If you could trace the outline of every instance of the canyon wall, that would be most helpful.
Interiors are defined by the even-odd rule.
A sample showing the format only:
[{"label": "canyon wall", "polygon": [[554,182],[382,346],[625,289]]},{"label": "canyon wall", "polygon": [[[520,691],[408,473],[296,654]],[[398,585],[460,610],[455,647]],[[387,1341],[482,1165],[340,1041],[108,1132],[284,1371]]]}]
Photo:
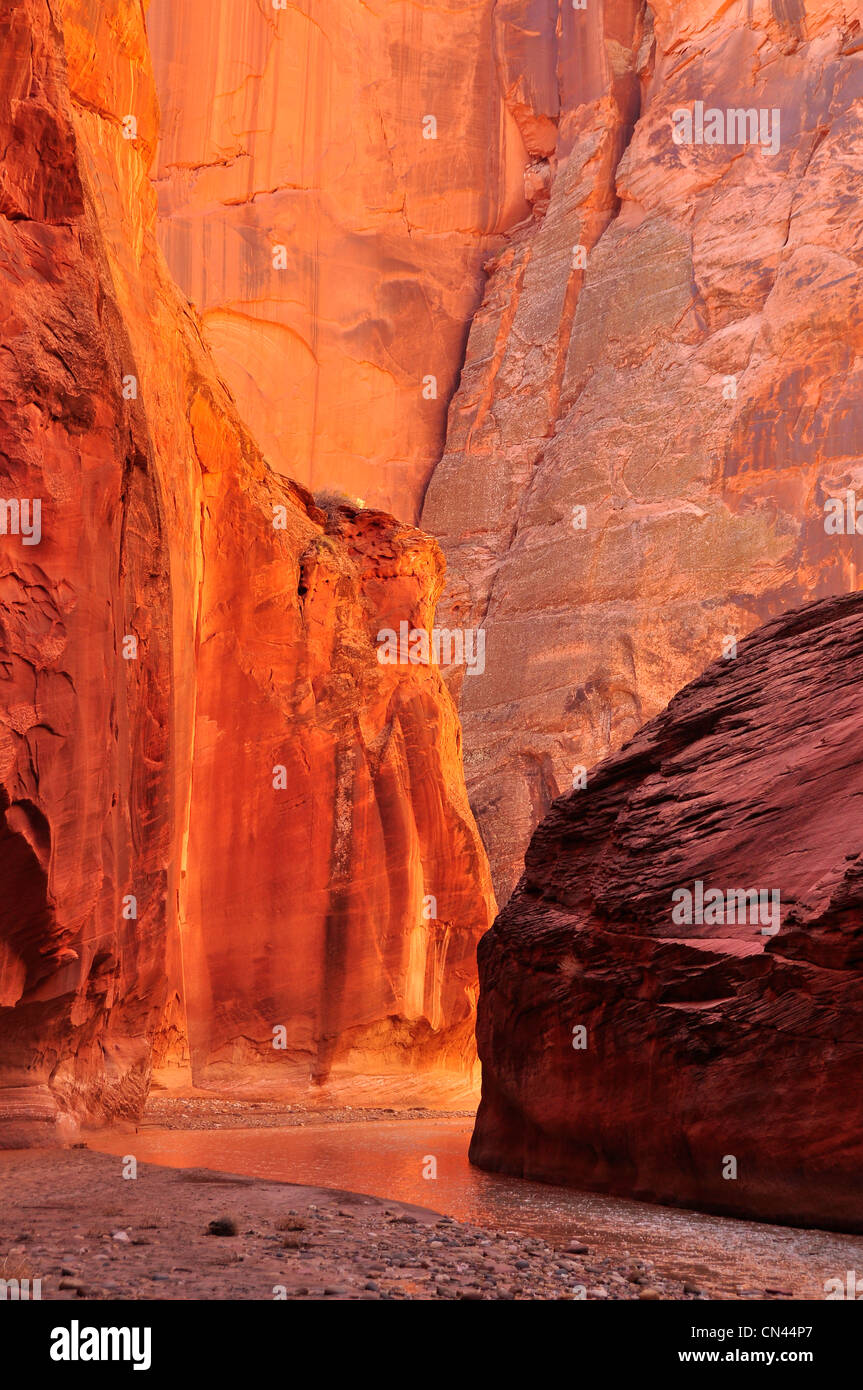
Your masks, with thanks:
[{"label": "canyon wall", "polygon": [[375,640],[382,626],[429,626],[444,575],[434,541],[378,511],[315,507],[306,490],[272,472],[248,435],[201,339],[200,324],[173,284],[155,240],[156,199],[149,175],[158,136],[157,109],[142,11],[136,0],[0,3],[0,128],[6,153],[0,171],[0,305],[5,349],[0,364],[3,533],[0,537],[0,729],[4,899],[0,929],[0,1144],[33,1142],[69,1132],[72,1121],[138,1113],[155,1066],[199,1081],[276,1077],[302,1089],[346,1073],[398,1073],[410,1068],[469,1079],[474,1058],[475,944],[493,908],[485,856],[465,797],[456,711],[434,667],[380,665]]},{"label": "canyon wall", "polygon": [[[513,232],[493,262],[449,415],[445,451],[428,487],[421,523],[444,545],[449,577],[440,623],[486,630],[486,673],[480,678],[452,677],[464,731],[468,790],[489,852],[500,901],[513,889],[530,834],[553,800],[661,708],[678,688],[756,624],[805,600],[859,588],[860,539],[825,532],[824,504],[863,484],[860,441],[863,424],[863,161],[863,32],[857,0],[693,0],[689,3],[590,0],[584,10],[530,8],[540,33],[511,53],[523,105],[549,141],[529,140],[533,216]],[[756,111],[757,143],[694,143],[676,143],[673,114],[707,109]],[[535,76],[538,54],[558,78],[551,95]],[[523,6],[498,5],[517,24]]]},{"label": "canyon wall", "polygon": [[[861,207],[859,137],[863,33],[857,0],[588,0],[465,0],[460,5],[241,0],[152,1],[147,15],[163,121],[156,163],[160,240],[176,280],[200,314],[205,340],[272,466],[310,486],[384,505],[438,537],[448,561],[441,627],[487,632],[483,678],[447,673],[464,727],[467,783],[502,901],[514,887],[529,836],[555,796],[627,737],[732,640],[797,602],[858,587],[856,542],[823,533],[823,502],[859,482]],[[673,114],[699,103],[723,113],[723,130],[680,144]]]},{"label": "canyon wall", "polygon": [[[139,1106],[145,1090],[152,1041],[167,1010],[177,963],[177,944],[165,927],[178,889],[173,854],[175,769],[182,752],[172,734],[174,663],[169,547],[145,414],[123,400],[123,374],[135,368],[121,312],[105,288],[101,241],[81,178],[60,35],[45,0],[0,4],[0,214],[0,311],[4,352],[0,356],[0,482],[5,511],[0,546],[0,715],[2,824],[0,957],[0,1142],[14,1144],[55,1130],[55,1120],[83,1108],[128,1112]],[[126,661],[121,655],[126,634],[139,635],[140,658]]]},{"label": "canyon wall", "polygon": [[818,601],[768,623],[741,643],[736,659],[718,660],[620,751],[596,767],[587,788],[558,799],[530,842],[523,879],[480,947],[479,1049],[483,1067],[483,1095],[471,1148],[472,1161],[495,1171],[764,1220],[863,1231],[859,1176],[863,1162],[863,868],[859,808],[863,787],[859,690],[863,674],[863,593]]},{"label": "canyon wall", "polygon": [[505,102],[495,63],[494,0],[461,0],[460,4],[332,0],[151,0],[147,20],[163,118],[156,173],[159,202],[159,237],[174,277],[201,314],[203,337],[272,468],[314,489],[336,489],[416,522],[426,482],[443,446],[447,402],[458,379],[469,322],[482,294],[482,262],[503,228],[517,223],[527,210],[524,187],[525,149],[515,106]]}]

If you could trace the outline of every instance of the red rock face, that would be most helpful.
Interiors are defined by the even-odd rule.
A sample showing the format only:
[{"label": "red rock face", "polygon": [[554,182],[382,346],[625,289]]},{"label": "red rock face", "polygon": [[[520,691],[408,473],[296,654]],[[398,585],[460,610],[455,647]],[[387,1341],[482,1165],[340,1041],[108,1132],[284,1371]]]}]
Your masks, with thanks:
[{"label": "red rock face", "polygon": [[379,664],[377,632],[400,622],[430,626],[444,570],[434,541],[378,512],[320,512],[303,489],[271,473],[239,419],[155,246],[155,202],[147,172],[157,137],[155,101],[139,4],[66,1],[55,23],[46,0],[0,4],[0,137],[7,154],[0,175],[0,313],[6,350],[0,357],[0,442],[5,532],[0,538],[0,762],[3,904],[0,920],[0,1144],[53,1137],[59,1116],[98,1119],[139,1109],[153,1067],[191,1066],[195,1080],[244,1078],[250,1065],[291,1084],[414,1069],[451,1073],[466,1085],[473,1064],[474,948],[493,907],[484,855],[463,789],[457,717],[435,667]]},{"label": "red rock face", "polygon": [[[204,481],[210,524],[205,528],[198,642],[198,686],[183,946],[192,1053],[198,1080],[237,1081],[250,1068],[281,1061],[280,1076],[303,1088],[337,1074],[445,1070],[468,1081],[475,1054],[473,1035],[477,939],[491,917],[488,872],[461,778],[459,730],[455,710],[436,668],[379,664],[374,643],[379,630],[430,627],[444,574],[440,553],[431,539],[381,513],[341,510],[324,534],[293,507],[286,539],[275,535],[265,516],[273,492],[258,492],[262,523],[255,525],[240,459],[227,458],[223,474]],[[214,441],[219,425],[208,410],[192,421],[197,440]],[[273,1050],[273,1027],[284,1027],[281,1054]]]},{"label": "red rock face", "polygon": [[[201,314],[203,336],[270,465],[314,489],[336,488],[416,522],[427,480],[441,452],[448,400],[458,379],[469,322],[482,293],[482,261],[499,242],[499,233],[525,216],[525,149],[516,116],[505,102],[495,57],[501,34],[493,0],[377,6],[334,0],[284,4],[270,0],[150,0],[147,18],[163,120],[157,167],[159,237],[173,275]],[[519,18],[506,32],[522,35]]]},{"label": "red rock face", "polygon": [[[465,736],[467,785],[490,855],[499,899],[514,887],[529,836],[555,796],[573,785],[574,769],[590,766],[620,744],[722,651],[722,642],[807,599],[859,588],[859,539],[824,535],[824,500],[861,487],[861,246],[863,242],[859,124],[863,89],[863,33],[857,0],[741,4],[590,1],[585,12],[561,7],[563,31],[536,10],[536,34],[512,60],[542,52],[559,75],[559,104],[533,79],[520,83],[521,124],[534,130],[534,217],[514,232],[495,262],[472,328],[458,390],[450,406],[446,448],[427,491],[422,522],[444,545],[450,578],[441,622],[487,629],[485,677],[455,684]],[[762,111],[776,152],[757,144],[676,144],[674,112],[708,108]]]},{"label": "red rock face", "polygon": [[[172,661],[168,553],[160,518],[161,502],[142,414],[123,402],[121,381],[130,359],[128,335],[102,280],[96,233],[81,181],[60,39],[46,4],[0,5],[0,121],[3,149],[0,269],[3,352],[0,362],[2,497],[40,511],[39,535],[6,525],[0,560],[0,741],[2,745],[2,916],[0,920],[0,1033],[2,1037],[0,1124],[6,1143],[30,1140],[66,1109],[128,1111],[141,1103],[149,1070],[149,1046],[167,1002],[174,959],[165,920],[177,885],[170,849],[173,831],[175,750],[170,732]],[[138,634],[142,657],[126,661],[122,656],[125,634]]]},{"label": "red rock face", "polygon": [[[863,595],[849,595],[806,606],[763,627],[741,644],[737,658],[715,663],[621,750],[593,770],[586,789],[560,799],[534,835],[518,889],[480,946],[479,1042],[484,1088],[470,1155],[482,1167],[650,1200],[792,1223],[862,1230],[859,1177],[863,1155],[863,1084],[859,1063],[863,1031],[863,875],[857,807],[863,788],[858,689],[863,673]],[[754,922],[754,902],[728,893],[763,890]]]}]

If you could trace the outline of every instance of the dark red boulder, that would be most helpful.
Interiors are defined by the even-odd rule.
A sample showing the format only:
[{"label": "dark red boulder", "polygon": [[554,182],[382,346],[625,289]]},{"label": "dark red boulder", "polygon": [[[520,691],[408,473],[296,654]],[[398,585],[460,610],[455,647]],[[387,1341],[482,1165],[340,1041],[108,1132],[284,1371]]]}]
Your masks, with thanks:
[{"label": "dark red boulder", "polygon": [[627,746],[592,771],[586,788],[558,799],[532,839],[519,887],[480,944],[479,1048],[483,1064],[483,1095],[471,1148],[471,1161],[485,1168],[660,1202],[776,1221],[863,1231],[863,592],[811,604],[766,624],[740,645],[736,659],[718,661],[678,694]]}]

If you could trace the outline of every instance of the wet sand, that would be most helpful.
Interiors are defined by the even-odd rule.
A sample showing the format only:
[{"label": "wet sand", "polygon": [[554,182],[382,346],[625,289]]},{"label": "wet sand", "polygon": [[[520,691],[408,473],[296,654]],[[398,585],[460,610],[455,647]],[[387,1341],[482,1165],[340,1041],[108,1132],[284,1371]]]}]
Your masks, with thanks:
[{"label": "wet sand", "polygon": [[0,1152],[0,1278],[41,1279],[41,1298],[67,1301],[177,1299],[235,1300],[558,1299],[697,1299],[680,1281],[659,1279],[651,1268],[634,1260],[620,1269],[597,1252],[577,1253],[556,1249],[537,1237],[483,1229],[407,1204],[323,1188],[285,1184],[197,1169],[175,1169],[138,1163],[136,1178],[124,1177],[124,1158],[79,1149]]},{"label": "wet sand", "polygon": [[[863,1269],[863,1238],[738,1221],[485,1174],[466,1161],[473,1114],[341,1106],[331,1110],[197,1095],[152,1097],[141,1123],[88,1136],[89,1149],[0,1154],[0,1277],[42,1277],[45,1298],[351,1298],[824,1299],[826,1282]],[[209,1223],[223,1219],[236,1225],[237,1235],[211,1235]],[[123,1178],[130,1155],[136,1159],[138,1178]]]}]

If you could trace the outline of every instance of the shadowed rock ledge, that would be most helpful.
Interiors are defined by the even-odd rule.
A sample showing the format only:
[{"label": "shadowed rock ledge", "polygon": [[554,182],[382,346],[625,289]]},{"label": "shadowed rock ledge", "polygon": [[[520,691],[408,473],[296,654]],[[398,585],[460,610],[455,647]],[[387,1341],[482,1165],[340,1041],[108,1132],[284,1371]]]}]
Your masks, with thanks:
[{"label": "shadowed rock ledge", "polygon": [[[863,1230],[863,891],[863,761],[859,691],[863,672],[863,594],[816,602],[764,625],[740,645],[737,658],[714,663],[623,748],[592,771],[588,787],[558,800],[533,836],[519,888],[480,945],[479,1051],[483,1064],[483,1095],[471,1148],[471,1161],[485,1168],[666,1203],[798,1224]],[[771,909],[755,922],[731,892],[756,889],[779,896],[774,935]],[[684,888],[692,895],[692,922],[686,923]]]}]

